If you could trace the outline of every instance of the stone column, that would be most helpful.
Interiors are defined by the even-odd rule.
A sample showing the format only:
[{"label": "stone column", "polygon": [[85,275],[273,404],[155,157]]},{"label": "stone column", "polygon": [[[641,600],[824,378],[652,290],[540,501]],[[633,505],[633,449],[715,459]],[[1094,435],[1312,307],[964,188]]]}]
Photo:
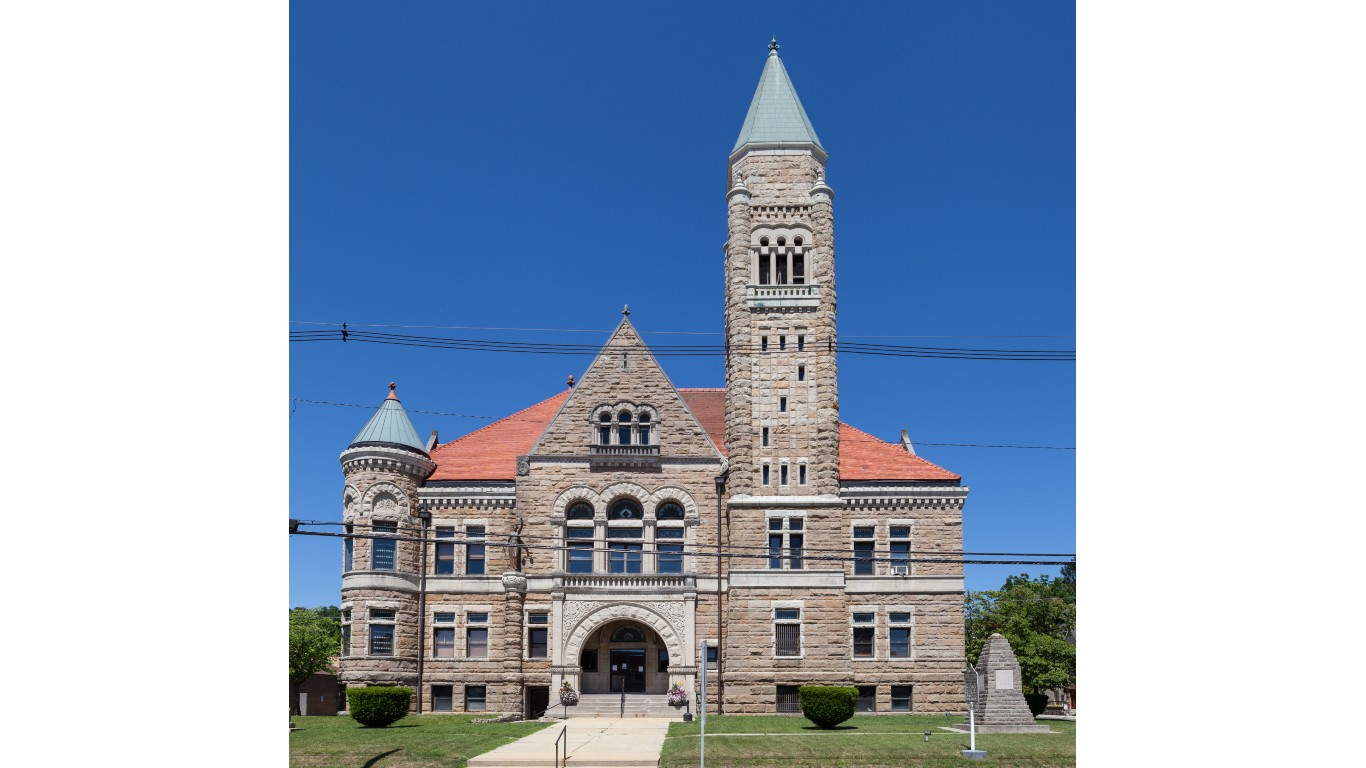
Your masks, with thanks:
[{"label": "stone column", "polygon": [[522,573],[508,572],[501,577],[504,590],[504,622],[503,643],[505,666],[502,679],[509,693],[502,711],[523,713],[525,709],[523,664],[524,612],[526,578]]}]

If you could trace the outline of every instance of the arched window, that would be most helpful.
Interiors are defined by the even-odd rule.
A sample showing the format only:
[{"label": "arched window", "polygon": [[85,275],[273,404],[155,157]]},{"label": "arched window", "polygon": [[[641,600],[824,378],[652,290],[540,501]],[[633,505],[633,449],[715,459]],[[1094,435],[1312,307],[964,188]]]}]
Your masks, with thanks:
[{"label": "arched window", "polygon": [[657,519],[662,520],[682,520],[685,516],[685,512],[682,506],[675,502],[670,501],[663,504],[658,507],[656,514]]},{"label": "arched window", "polygon": [[641,412],[638,418],[639,425],[637,430],[638,438],[637,442],[641,445],[650,445],[650,425],[651,417],[649,412]]},{"label": "arched window", "polygon": [[645,635],[643,629],[633,624],[625,624],[614,630],[611,636],[611,642],[645,642]]},{"label": "arched window", "polygon": [[608,516],[610,520],[639,520],[642,516],[642,509],[640,504],[633,499],[627,498],[623,498],[618,500],[611,505]]},{"label": "arched window", "polygon": [[593,519],[594,515],[594,510],[591,504],[584,502],[578,502],[571,505],[568,510],[566,515],[568,519]]}]

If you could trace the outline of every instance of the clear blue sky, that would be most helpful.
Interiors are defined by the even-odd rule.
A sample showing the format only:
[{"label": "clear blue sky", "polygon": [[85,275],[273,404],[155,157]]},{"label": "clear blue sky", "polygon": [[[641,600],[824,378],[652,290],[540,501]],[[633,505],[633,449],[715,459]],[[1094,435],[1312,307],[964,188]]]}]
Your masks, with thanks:
[{"label": "clear blue sky", "polygon": [[[834,189],[840,336],[908,336],[885,343],[1017,349],[1075,349],[1075,48],[1071,2],[1009,2],[755,3],[646,4],[634,3],[293,3],[290,20],[290,321],[365,324],[584,329],[592,332],[411,331],[510,340],[601,343],[626,303],[649,343],[681,343],[661,330],[711,333],[681,339],[720,344],[726,162],[759,77],[772,35],[829,158],[828,181]],[[945,447],[920,442],[1075,446],[1075,364],[1068,362],[981,362],[843,355],[839,358],[842,420],[890,441],[907,428],[921,455],[962,475],[972,490],[964,511],[964,549],[997,552],[1075,552],[1075,451]],[[485,425],[488,419],[415,413],[424,410],[499,418],[560,391],[568,374],[580,375],[591,358],[448,351],[359,344],[290,344],[290,398],[365,405],[361,408],[293,402],[290,418],[290,517],[339,520],[342,478],[338,457],[394,381],[420,435],[438,429],[443,443]],[[340,589],[340,546],[335,540],[297,536],[290,539],[290,605],[335,604]],[[723,386],[721,358],[662,357],[661,362],[677,387]],[[1012,572],[1057,573],[1045,566],[968,566],[968,589],[995,588]]]}]

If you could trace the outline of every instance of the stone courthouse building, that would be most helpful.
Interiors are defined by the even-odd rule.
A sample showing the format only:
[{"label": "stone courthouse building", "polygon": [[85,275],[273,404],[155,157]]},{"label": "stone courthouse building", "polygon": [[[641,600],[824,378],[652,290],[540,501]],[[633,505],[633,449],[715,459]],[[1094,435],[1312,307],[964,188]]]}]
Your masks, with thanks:
[{"label": "stone courthouse building", "polygon": [[909,442],[887,443],[840,421],[836,358],[834,194],[825,177],[826,154],[773,45],[727,166],[728,237],[724,249],[726,387],[711,389],[676,389],[634,327],[628,312],[576,385],[452,442],[420,439],[393,390],[340,458],[344,474],[343,686],[399,684],[415,688],[418,711],[561,712],[556,692],[565,681],[584,694],[661,702],[673,683],[696,696],[700,664],[708,664],[709,700],[727,713],[796,712],[798,685],[837,684],[859,687],[861,711],[965,712],[962,544],[962,508],[967,492],[958,475],[915,455]]}]

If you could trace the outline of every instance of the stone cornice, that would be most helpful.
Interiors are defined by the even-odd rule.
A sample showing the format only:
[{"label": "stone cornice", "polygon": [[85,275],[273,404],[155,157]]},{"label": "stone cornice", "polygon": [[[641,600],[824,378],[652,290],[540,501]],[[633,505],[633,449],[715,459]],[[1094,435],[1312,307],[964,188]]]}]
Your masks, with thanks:
[{"label": "stone cornice", "polygon": [[840,497],[845,507],[853,509],[917,508],[944,508],[961,509],[970,490],[967,486],[930,486],[910,484],[861,483],[845,482],[840,486]]},{"label": "stone cornice", "polygon": [[430,475],[435,468],[434,462],[413,452],[401,449],[382,446],[365,446],[346,450],[339,456],[345,473],[360,469],[381,469],[401,471],[415,476],[420,479]]},{"label": "stone cornice", "polygon": [[490,508],[512,508],[515,504],[516,487],[514,482],[496,484],[463,484],[436,486],[423,486],[418,489],[418,499],[430,509],[447,509],[461,507]]},{"label": "stone cornice", "polygon": [[799,496],[795,495],[765,496],[755,496],[740,494],[727,498],[727,504],[732,507],[789,508],[830,507],[838,507],[843,506],[844,502],[840,496],[826,495]]}]

